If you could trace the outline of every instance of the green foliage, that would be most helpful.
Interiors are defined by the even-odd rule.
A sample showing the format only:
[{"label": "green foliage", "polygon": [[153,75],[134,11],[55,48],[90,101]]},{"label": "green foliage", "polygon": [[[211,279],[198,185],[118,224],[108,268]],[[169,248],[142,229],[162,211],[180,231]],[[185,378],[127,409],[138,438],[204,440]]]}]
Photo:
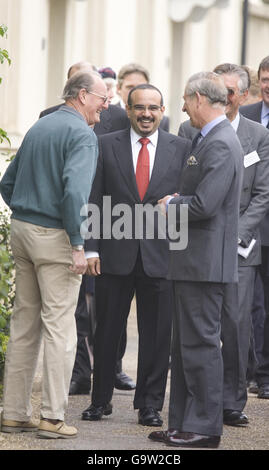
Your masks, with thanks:
[{"label": "green foliage", "polygon": [[[3,375],[5,356],[9,334],[9,323],[11,312],[13,306],[15,294],[14,287],[14,264],[10,247],[10,226],[8,210],[5,209],[0,211],[0,394],[1,392],[1,384],[3,377]],[[3,64],[5,60],[6,60],[10,66],[11,61],[8,52],[4,49],[0,49],[0,63]],[[0,128],[0,143],[7,141],[10,146],[10,141],[5,130]],[[7,33],[7,27],[4,25],[0,25],[0,37],[6,37]],[[0,84],[2,80],[0,77]]]},{"label": "green foliage", "polygon": [[6,349],[9,333],[9,323],[11,312],[13,306],[15,294],[14,285],[14,264],[10,248],[10,230],[9,215],[7,210],[0,211],[0,382],[2,381]]},{"label": "green foliage", "polygon": [[[5,49],[0,48],[0,63],[3,64],[5,60],[7,61],[10,66],[11,63],[11,59],[10,59],[8,51]],[[2,129],[0,127],[0,145],[4,140],[6,140],[10,146],[10,141],[8,137],[6,132]],[[7,36],[7,28],[4,24],[0,25],[0,36],[6,38]],[[0,85],[2,81],[2,80],[1,76],[0,79]]]}]

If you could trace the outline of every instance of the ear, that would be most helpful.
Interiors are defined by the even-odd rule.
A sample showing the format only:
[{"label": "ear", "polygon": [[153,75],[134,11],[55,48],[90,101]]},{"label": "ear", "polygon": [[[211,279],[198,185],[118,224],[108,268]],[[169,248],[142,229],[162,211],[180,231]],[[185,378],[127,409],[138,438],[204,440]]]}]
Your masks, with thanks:
[{"label": "ear", "polygon": [[129,117],[131,109],[127,103],[125,109],[128,117]]},{"label": "ear", "polygon": [[195,92],[195,97],[197,101],[197,107],[202,104],[204,97],[205,96],[202,96],[199,92]]},{"label": "ear", "polygon": [[78,97],[82,104],[85,104],[86,100],[86,93],[87,93],[85,89],[83,89],[79,90],[79,92]]},{"label": "ear", "polygon": [[245,90],[243,94],[241,95],[240,96],[239,102],[240,106],[243,105],[247,98],[249,94],[249,90]]},{"label": "ear", "polygon": [[121,88],[117,82],[116,91],[119,96],[121,96]]}]

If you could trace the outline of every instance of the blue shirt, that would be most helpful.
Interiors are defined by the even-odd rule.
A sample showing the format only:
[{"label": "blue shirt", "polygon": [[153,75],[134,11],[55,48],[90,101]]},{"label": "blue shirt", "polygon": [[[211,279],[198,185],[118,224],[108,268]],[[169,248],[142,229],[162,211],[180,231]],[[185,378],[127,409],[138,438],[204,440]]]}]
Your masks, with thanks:
[{"label": "blue shirt", "polygon": [[269,121],[269,108],[263,101],[262,103],[261,120],[261,124],[265,127],[266,127]]},{"label": "blue shirt", "polygon": [[218,124],[224,120],[226,119],[226,117],[224,113],[223,115],[219,116],[208,123],[201,129],[201,134],[203,138]]}]

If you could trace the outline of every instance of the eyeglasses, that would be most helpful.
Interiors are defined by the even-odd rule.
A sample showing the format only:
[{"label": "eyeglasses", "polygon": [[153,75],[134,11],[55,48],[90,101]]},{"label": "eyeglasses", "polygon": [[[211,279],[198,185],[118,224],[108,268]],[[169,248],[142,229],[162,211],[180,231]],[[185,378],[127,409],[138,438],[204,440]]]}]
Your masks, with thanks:
[{"label": "eyeglasses", "polygon": [[103,103],[105,104],[107,102],[108,98],[107,96],[104,96],[94,92],[89,91],[91,92],[88,92],[88,93],[96,96],[102,99],[103,99]]},{"label": "eyeglasses", "polygon": [[155,112],[159,111],[162,107],[161,106],[153,105],[146,106],[142,105],[134,105],[132,106],[131,106],[135,111],[140,112],[148,110],[151,112]]}]

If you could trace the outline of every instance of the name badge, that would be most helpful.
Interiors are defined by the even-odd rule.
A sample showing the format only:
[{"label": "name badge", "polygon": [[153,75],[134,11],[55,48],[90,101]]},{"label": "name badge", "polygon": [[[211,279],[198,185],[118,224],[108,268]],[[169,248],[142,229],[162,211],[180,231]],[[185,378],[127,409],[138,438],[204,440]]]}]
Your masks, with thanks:
[{"label": "name badge", "polygon": [[246,168],[260,161],[260,158],[257,152],[258,151],[252,151],[252,152],[244,156],[244,167]]}]

